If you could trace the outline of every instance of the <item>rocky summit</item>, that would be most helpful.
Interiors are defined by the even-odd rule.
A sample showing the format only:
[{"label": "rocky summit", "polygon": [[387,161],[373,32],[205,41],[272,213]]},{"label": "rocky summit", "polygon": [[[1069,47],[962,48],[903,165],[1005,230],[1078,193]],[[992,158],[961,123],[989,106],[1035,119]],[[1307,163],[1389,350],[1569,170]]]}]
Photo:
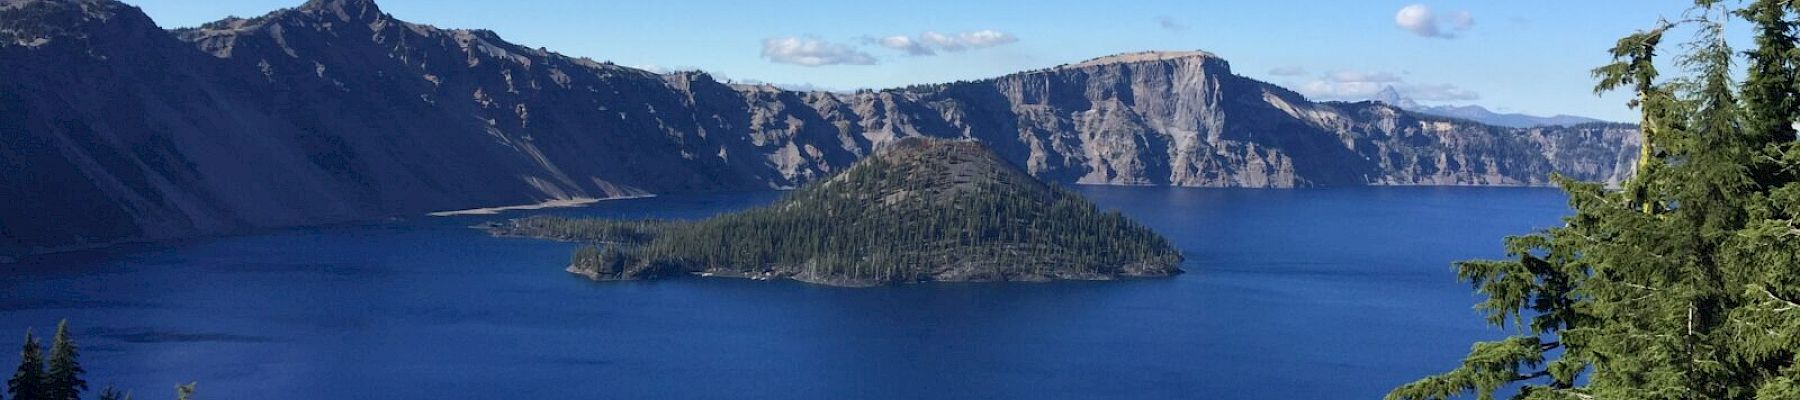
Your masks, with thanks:
[{"label": "rocky summit", "polygon": [[1377,103],[1314,102],[1283,88],[1235,75],[1225,59],[1201,51],[1127,54],[984,80],[850,93],[807,92],[724,83],[703,72],[659,74],[513,44],[491,31],[441,28],[398,20],[369,0],[316,0],[254,18],[231,18],[187,29],[164,30],[135,7],[112,0],[0,0],[0,159],[0,254],[26,254],[85,246],[556,200],[683,192],[792,188],[838,173],[884,144],[919,136],[978,140],[1033,177],[1062,183],[1274,188],[1364,185],[1543,185],[1553,172],[1592,181],[1618,181],[1635,151],[1634,127],[1604,124],[1516,129],[1419,114]]}]

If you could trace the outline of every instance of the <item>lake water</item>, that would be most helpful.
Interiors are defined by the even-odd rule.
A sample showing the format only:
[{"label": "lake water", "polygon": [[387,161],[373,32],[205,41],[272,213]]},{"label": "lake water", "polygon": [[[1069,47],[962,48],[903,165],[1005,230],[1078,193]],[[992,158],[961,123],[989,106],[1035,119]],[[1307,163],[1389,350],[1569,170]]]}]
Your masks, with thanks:
[{"label": "lake water", "polygon": [[11,371],[20,335],[30,326],[46,333],[60,318],[72,319],[95,390],[110,383],[133,389],[144,399],[171,398],[174,384],[198,380],[202,399],[345,399],[1026,398],[1377,399],[1393,386],[1453,366],[1473,341],[1501,337],[1505,332],[1485,327],[1470,306],[1477,300],[1449,266],[1454,260],[1501,255],[1499,238],[1556,224],[1564,209],[1560,191],[1540,189],[1458,188],[1366,188],[1281,191],[1089,187],[1078,189],[1104,207],[1120,210],[1170,237],[1186,254],[1188,274],[1165,280],[1031,284],[939,284],[867,289],[828,288],[785,282],[700,279],[596,284],[562,272],[574,244],[491,238],[466,226],[488,220],[534,214],[696,218],[771,202],[780,194],[734,194],[613,201],[586,208],[471,217],[421,218],[380,224],[307,229],[59,257],[9,266],[0,283],[0,365]]}]

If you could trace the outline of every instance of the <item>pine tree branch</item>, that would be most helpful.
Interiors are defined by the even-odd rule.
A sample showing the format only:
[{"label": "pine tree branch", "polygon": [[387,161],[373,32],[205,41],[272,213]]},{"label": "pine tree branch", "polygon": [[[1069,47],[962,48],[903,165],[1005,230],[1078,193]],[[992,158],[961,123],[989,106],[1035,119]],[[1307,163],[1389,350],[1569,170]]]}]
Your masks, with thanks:
[{"label": "pine tree branch", "polygon": [[1786,306],[1780,307],[1774,310],[1776,312],[1783,312],[1796,309],[1800,309],[1800,303],[1779,297],[1765,286],[1759,288],[1763,293],[1772,299],[1786,304]]},{"label": "pine tree branch", "polygon": [[1518,382],[1533,379],[1550,376],[1550,371],[1546,370],[1542,370],[1544,371],[1539,371],[1528,374],[1522,374],[1518,376],[1511,379],[1510,382]]}]

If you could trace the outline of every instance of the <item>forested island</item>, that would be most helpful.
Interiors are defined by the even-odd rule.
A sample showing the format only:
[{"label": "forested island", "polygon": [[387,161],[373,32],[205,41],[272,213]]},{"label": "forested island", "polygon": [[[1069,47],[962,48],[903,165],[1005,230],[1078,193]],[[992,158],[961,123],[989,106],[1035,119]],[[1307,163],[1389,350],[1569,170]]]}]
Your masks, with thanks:
[{"label": "forested island", "polygon": [[1105,212],[1069,190],[1040,182],[975,141],[913,138],[899,141],[832,178],[799,189],[773,205],[699,221],[572,219],[537,216],[489,226],[491,234],[574,241],[588,244],[575,252],[568,270],[597,280],[638,280],[691,274],[762,279],[791,279],[815,284],[858,287],[917,282],[1101,280],[1171,276],[1180,272],[1181,254],[1163,237],[1116,212]]}]

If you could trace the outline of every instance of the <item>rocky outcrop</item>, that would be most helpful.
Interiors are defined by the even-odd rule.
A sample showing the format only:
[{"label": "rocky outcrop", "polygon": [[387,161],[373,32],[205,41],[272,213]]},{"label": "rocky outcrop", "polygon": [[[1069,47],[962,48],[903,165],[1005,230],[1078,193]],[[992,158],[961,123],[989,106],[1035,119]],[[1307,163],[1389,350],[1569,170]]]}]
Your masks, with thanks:
[{"label": "rocky outcrop", "polygon": [[987,80],[853,93],[800,92],[722,83],[701,72],[658,74],[512,44],[490,31],[444,29],[397,20],[369,0],[319,0],[252,19],[228,19],[189,29],[165,31],[134,7],[111,0],[0,0],[0,185],[0,253],[17,254],[120,241],[162,239],[262,227],[303,225],[552,200],[700,191],[790,188],[831,175],[889,142],[912,136],[976,138],[1038,178],[1069,183],[1238,187],[1294,187],[1340,185],[1539,185],[1554,171],[1589,180],[1617,180],[1635,134],[1630,126],[1606,125],[1522,130],[1416,114],[1374,103],[1315,103],[1282,88],[1234,75],[1226,60],[1200,52],[1129,54]]}]

